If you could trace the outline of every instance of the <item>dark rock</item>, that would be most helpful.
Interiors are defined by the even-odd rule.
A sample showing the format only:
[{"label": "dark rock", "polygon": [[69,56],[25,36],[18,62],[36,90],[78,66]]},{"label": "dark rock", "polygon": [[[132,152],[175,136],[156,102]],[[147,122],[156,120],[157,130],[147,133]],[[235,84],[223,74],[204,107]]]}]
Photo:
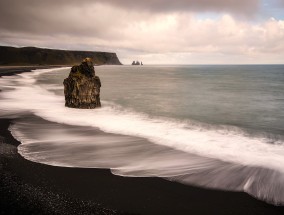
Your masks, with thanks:
[{"label": "dark rock", "polygon": [[24,66],[53,65],[66,65],[70,66],[71,65],[80,64],[82,60],[87,57],[92,58],[94,65],[122,65],[117,56],[116,53],[105,52],[91,51],[81,51],[61,50],[51,49],[32,47],[23,47],[19,48],[6,46],[0,46],[0,65],[11,66]]},{"label": "dark rock", "polygon": [[64,84],[65,104],[66,107],[77,108],[87,109],[91,109],[101,107],[100,98],[100,91],[101,83],[99,77],[95,76],[95,72],[93,64],[91,58],[86,58],[80,65],[72,67],[68,78],[65,79],[63,83]]},{"label": "dark rock", "polygon": [[[132,65],[140,65],[140,62],[138,61],[135,62],[134,60],[132,63]],[[142,62],[141,61],[141,63],[142,63]]]}]

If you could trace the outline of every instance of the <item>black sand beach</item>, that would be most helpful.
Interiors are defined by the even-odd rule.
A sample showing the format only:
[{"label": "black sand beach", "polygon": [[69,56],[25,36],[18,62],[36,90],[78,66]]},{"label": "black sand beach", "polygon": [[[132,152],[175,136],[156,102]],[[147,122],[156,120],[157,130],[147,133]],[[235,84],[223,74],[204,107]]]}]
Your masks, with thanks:
[{"label": "black sand beach", "polygon": [[[237,192],[229,192],[212,190],[179,184],[159,178],[131,178],[116,176],[111,174],[110,170],[56,167],[35,163],[22,158],[17,152],[17,147],[20,143],[12,137],[8,129],[13,120],[7,119],[0,119],[0,210],[0,214],[151,214],[155,215],[160,214],[236,214],[284,214],[284,207],[273,206],[257,200],[245,193]],[[0,76],[10,75],[29,70],[18,68],[14,68],[7,73],[2,67]]]},{"label": "black sand beach", "polygon": [[32,70],[39,69],[46,69],[50,68],[63,67],[60,65],[47,66],[42,65],[44,66],[0,66],[0,77],[3,76],[9,76],[25,72],[28,72]]}]

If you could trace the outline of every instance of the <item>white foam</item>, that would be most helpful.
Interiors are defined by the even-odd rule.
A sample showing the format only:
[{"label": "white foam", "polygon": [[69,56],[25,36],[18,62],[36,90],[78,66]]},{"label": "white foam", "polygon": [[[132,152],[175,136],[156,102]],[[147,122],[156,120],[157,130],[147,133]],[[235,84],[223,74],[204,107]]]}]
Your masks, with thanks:
[{"label": "white foam", "polygon": [[[12,78],[0,79],[1,86],[14,90],[4,91],[1,95],[0,106],[4,113],[11,112],[24,112],[28,111],[47,120],[55,122],[73,125],[97,127],[106,132],[136,136],[146,138],[154,143],[169,146],[183,151],[221,160],[231,162],[252,166],[260,166],[278,170],[283,172],[284,158],[284,143],[280,141],[276,144],[269,144],[270,140],[266,138],[262,138],[247,136],[241,132],[231,131],[224,129],[215,130],[194,126],[189,122],[180,122],[170,119],[153,118],[143,114],[127,110],[107,102],[103,102],[103,108],[94,110],[71,109],[64,107],[64,100],[63,96],[58,96],[44,88],[35,84],[35,79],[37,75],[47,72],[51,72],[59,69],[51,69],[22,74]],[[23,144],[28,144],[24,140]]]}]

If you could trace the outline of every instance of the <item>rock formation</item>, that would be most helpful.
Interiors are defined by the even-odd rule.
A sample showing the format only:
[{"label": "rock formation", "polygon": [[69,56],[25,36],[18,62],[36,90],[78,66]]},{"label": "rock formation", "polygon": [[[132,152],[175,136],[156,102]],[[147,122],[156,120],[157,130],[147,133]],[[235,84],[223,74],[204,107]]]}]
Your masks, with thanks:
[{"label": "rock formation", "polygon": [[[140,62],[138,61],[135,62],[134,60],[132,63],[132,65],[140,65]],[[142,62],[141,63],[143,66]]]},{"label": "rock formation", "polygon": [[103,52],[93,51],[79,51],[61,50],[51,49],[32,47],[24,47],[18,48],[6,46],[0,46],[0,65],[10,66],[15,65],[23,66],[24,65],[28,66],[35,65],[68,65],[68,66],[81,63],[82,59],[89,57],[91,58],[94,64],[99,65],[122,65],[117,56],[116,53]]},{"label": "rock formation", "polygon": [[93,64],[91,58],[86,58],[80,65],[72,67],[68,78],[65,79],[63,83],[64,84],[65,104],[66,107],[77,108],[87,109],[91,109],[101,107],[100,98],[100,91],[101,83],[99,77],[95,76],[95,72]]}]

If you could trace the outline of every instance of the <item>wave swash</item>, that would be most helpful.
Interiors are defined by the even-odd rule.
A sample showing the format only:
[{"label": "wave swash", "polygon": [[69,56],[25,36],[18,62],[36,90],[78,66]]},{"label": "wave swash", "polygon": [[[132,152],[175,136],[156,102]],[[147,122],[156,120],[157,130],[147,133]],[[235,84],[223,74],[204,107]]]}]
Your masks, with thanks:
[{"label": "wave swash", "polygon": [[67,68],[59,69],[38,70],[30,73],[24,73],[16,76],[4,77],[0,79],[2,91],[0,95],[0,117],[11,117],[15,119],[15,123],[10,127],[13,136],[22,142],[18,152],[24,157],[32,161],[58,166],[93,168],[110,168],[114,174],[133,177],[148,176],[156,176],[183,183],[219,189],[238,191],[244,191],[259,199],[275,204],[284,204],[284,140],[261,136],[250,135],[239,128],[224,126],[215,127],[187,120],[182,121],[168,118],[156,117],[126,109],[110,101],[103,101],[103,108],[94,110],[71,109],[64,106],[64,97],[55,93],[51,90],[64,88],[55,84],[38,85],[36,81],[40,74],[60,71]]}]

